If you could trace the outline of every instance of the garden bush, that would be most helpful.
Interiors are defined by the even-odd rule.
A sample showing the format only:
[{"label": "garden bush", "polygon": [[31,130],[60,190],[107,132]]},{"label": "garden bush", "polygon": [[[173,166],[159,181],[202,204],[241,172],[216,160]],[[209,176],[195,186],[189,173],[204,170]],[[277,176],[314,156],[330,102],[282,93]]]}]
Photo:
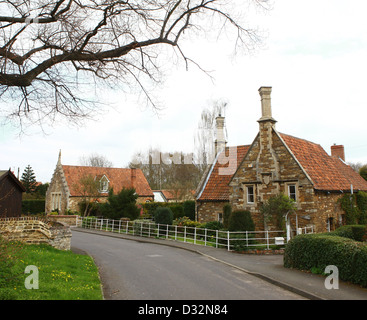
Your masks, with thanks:
[{"label": "garden bush", "polygon": [[143,206],[144,214],[148,216],[153,218],[154,217],[154,213],[156,209],[160,206],[161,206],[161,203],[155,202],[149,202],[142,204]]},{"label": "garden bush", "polygon": [[359,224],[367,224],[367,193],[362,191],[360,191],[357,193],[356,200],[356,204],[359,209],[359,218],[358,220]]},{"label": "garden bush", "polygon": [[223,227],[227,229],[229,225],[229,222],[232,211],[232,208],[230,204],[225,204],[223,207]]},{"label": "garden bush", "polygon": [[173,215],[173,219],[176,219],[184,216],[184,213],[183,206],[184,205],[175,203],[176,204],[174,204],[167,206],[172,211]]},{"label": "garden bush", "polygon": [[26,200],[22,200],[22,213],[25,214],[37,214],[45,212],[45,200],[43,199],[30,199]]},{"label": "garden bush", "polygon": [[285,221],[284,216],[290,212],[294,212],[296,209],[296,205],[294,201],[287,196],[283,194],[278,194],[280,195],[270,197],[265,203],[261,204],[260,211],[264,218],[266,222],[274,225],[279,230],[285,230],[286,226],[285,225]]},{"label": "garden bush", "polygon": [[212,230],[219,230],[223,229],[223,224],[221,222],[217,221],[211,221],[206,223],[205,223],[200,227],[203,228],[204,228]]},{"label": "garden bush", "polygon": [[134,220],[138,218],[140,214],[140,210],[136,205],[136,201],[138,197],[136,193],[134,187],[129,189],[123,189],[116,195],[111,192],[109,194],[107,202],[99,205],[99,210],[103,216],[109,219],[119,219],[123,217],[129,218],[130,220]]},{"label": "garden bush", "polygon": [[203,226],[204,225],[196,221],[194,221],[189,218],[185,216],[183,217],[178,218],[173,221],[173,224],[179,226],[195,227],[202,228]]},{"label": "garden bush", "polygon": [[355,241],[347,238],[331,234],[310,234],[306,235],[299,235],[292,239],[286,246],[284,254],[284,266],[290,268],[295,268],[303,270],[309,270],[314,269],[324,270],[329,265],[334,265],[338,267],[340,279],[358,284],[362,286],[367,286],[367,247],[364,243]]},{"label": "garden bush", "polygon": [[163,224],[172,225],[173,221],[173,214],[171,209],[167,207],[159,207],[155,210],[154,215],[154,219],[157,224]]},{"label": "garden bush", "polygon": [[232,212],[230,218],[228,226],[228,230],[231,231],[253,231],[255,230],[255,226],[251,216],[250,212],[246,210],[237,210]]},{"label": "garden bush", "polygon": [[176,203],[152,202],[142,204],[143,206],[144,214],[148,217],[154,217],[154,214],[155,210],[159,207],[170,208],[173,213],[174,217],[174,219],[177,219],[185,216],[192,220],[195,220],[195,201],[186,201],[182,203]]},{"label": "garden bush", "polygon": [[366,241],[367,233],[367,226],[365,225],[346,225],[339,228],[334,231],[329,233],[330,235],[334,235],[351,239],[357,241]]},{"label": "garden bush", "polygon": [[183,206],[184,216],[185,216],[192,220],[195,220],[195,201],[191,200],[188,200],[183,202]]}]

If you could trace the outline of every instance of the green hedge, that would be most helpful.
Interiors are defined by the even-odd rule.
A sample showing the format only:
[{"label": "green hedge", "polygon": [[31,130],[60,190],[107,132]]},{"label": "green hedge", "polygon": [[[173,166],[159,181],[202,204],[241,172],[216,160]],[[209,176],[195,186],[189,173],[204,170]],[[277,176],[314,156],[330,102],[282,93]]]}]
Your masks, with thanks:
[{"label": "green hedge", "polygon": [[333,235],[348,238],[357,241],[366,241],[367,239],[367,226],[365,225],[345,225],[332,232],[328,233],[324,233],[327,235]]},{"label": "green hedge", "polygon": [[37,214],[44,213],[45,211],[45,200],[43,199],[30,199],[28,200],[22,200],[22,213],[25,214]]},{"label": "green hedge", "polygon": [[330,234],[309,234],[307,235],[300,235],[292,239],[286,246],[284,254],[284,266],[288,268],[295,268],[303,270],[310,270],[314,268],[321,270],[325,270],[326,266],[331,265],[338,267],[340,279],[354,283],[362,286],[367,287],[367,244],[350,239]]},{"label": "green hedge", "polygon": [[195,201],[186,201],[182,203],[171,202],[171,203],[158,202],[154,202],[144,203],[143,205],[143,209],[146,216],[150,217],[154,217],[154,213],[157,208],[159,207],[170,208],[173,213],[173,219],[177,219],[182,217],[185,216],[192,220],[195,220]]},{"label": "green hedge", "polygon": [[349,225],[354,224],[367,224],[367,193],[362,191],[358,191],[352,195],[348,194],[343,194],[345,195],[338,200],[339,204],[340,202],[341,207],[345,212],[346,223]]},{"label": "green hedge", "polygon": [[154,215],[154,219],[157,224],[163,224],[172,225],[173,221],[173,213],[171,209],[167,207],[159,207],[155,210]]},{"label": "green hedge", "polygon": [[231,231],[253,231],[255,230],[255,226],[250,212],[246,210],[236,210],[231,213],[230,218],[228,224],[228,230]]}]

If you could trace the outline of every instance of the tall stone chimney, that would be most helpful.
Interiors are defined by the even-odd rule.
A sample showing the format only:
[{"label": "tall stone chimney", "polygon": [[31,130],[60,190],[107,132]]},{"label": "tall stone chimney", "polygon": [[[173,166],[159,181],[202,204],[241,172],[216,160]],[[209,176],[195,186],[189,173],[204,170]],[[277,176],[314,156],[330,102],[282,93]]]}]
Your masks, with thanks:
[{"label": "tall stone chimney", "polygon": [[339,158],[344,161],[345,161],[345,156],[344,147],[343,145],[339,145],[333,144],[335,145],[331,146],[331,156],[334,157]]},{"label": "tall stone chimney", "polygon": [[258,122],[262,122],[269,121],[273,123],[277,122],[276,121],[272,116],[271,99],[271,95],[272,87],[261,87],[259,88],[259,92],[261,99],[261,109],[262,113],[261,117],[258,121]]},{"label": "tall stone chimney", "polygon": [[280,171],[279,162],[275,151],[273,147],[273,138],[276,120],[272,116],[271,99],[271,95],[272,87],[260,87],[259,92],[261,99],[261,110],[262,114],[261,117],[258,121],[259,125],[259,134],[260,150],[256,161],[257,171],[257,180],[268,186],[270,182],[279,179]]},{"label": "tall stone chimney", "polygon": [[220,115],[222,114],[219,114],[216,118],[216,138],[214,144],[215,142],[215,154],[217,154],[226,147],[225,134],[224,135],[225,118]]},{"label": "tall stone chimney", "polygon": [[130,169],[131,177],[131,188],[135,188],[136,184],[136,168],[132,168]]}]

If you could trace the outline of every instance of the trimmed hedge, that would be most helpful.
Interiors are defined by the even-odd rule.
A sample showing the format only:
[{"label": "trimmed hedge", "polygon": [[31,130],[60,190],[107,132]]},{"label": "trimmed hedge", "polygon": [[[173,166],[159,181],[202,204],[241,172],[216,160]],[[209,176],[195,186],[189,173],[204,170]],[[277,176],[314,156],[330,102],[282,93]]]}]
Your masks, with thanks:
[{"label": "trimmed hedge", "polygon": [[357,241],[363,241],[367,240],[367,226],[365,225],[347,225],[340,227],[336,230],[332,232],[328,233],[325,234],[327,235],[334,235],[351,239]]},{"label": "trimmed hedge", "polygon": [[43,199],[29,199],[27,200],[22,200],[22,213],[25,214],[37,214],[44,213],[45,211],[45,200]]},{"label": "trimmed hedge", "polygon": [[154,215],[155,210],[160,207],[169,208],[170,208],[173,214],[173,219],[177,219],[182,217],[185,216],[191,219],[191,220],[195,220],[195,201],[194,201],[189,200],[182,203],[171,202],[167,203],[161,202],[151,202],[142,204],[144,212],[148,217],[153,217]]},{"label": "trimmed hedge", "polygon": [[228,225],[228,230],[231,231],[253,231],[255,230],[255,226],[251,216],[250,212],[246,210],[236,210],[231,213]]},{"label": "trimmed hedge", "polygon": [[354,283],[367,288],[367,245],[361,242],[331,234],[309,234],[307,235],[299,235],[292,239],[286,246],[284,254],[284,266],[288,268],[295,268],[303,270],[310,270],[314,268],[325,270],[326,266],[331,265],[338,267],[340,279]]}]

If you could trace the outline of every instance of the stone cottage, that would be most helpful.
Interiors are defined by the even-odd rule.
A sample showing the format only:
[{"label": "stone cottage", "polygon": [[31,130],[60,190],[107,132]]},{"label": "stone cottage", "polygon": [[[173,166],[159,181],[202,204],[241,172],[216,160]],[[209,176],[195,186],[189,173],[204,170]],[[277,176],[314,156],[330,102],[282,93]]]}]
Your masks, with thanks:
[{"label": "stone cottage", "polygon": [[[313,226],[317,233],[330,230],[343,223],[344,212],[337,201],[344,193],[350,193],[352,188],[355,192],[360,190],[367,191],[367,182],[349,166],[345,162],[344,147],[340,145],[331,146],[331,156],[318,144],[278,132],[275,127],[276,121],[272,116],[271,103],[271,87],[260,87],[262,116],[258,121],[260,130],[251,145],[234,147],[225,147],[217,155],[216,160],[208,171],[197,192],[197,218],[200,222],[216,220],[221,217],[223,205],[227,202],[231,204],[232,210],[245,209],[250,211],[254,220],[257,229],[262,230],[273,227],[265,222],[259,207],[272,196],[282,193],[288,196],[296,202],[297,210],[287,218],[292,224],[293,229],[297,227]],[[227,168],[228,175],[219,172]],[[237,165],[235,169],[228,169]]]},{"label": "stone cottage", "polygon": [[[106,202],[109,190],[112,188],[115,195],[124,188],[134,188],[138,196],[137,203],[149,202],[154,200],[154,195],[143,173],[140,169],[99,167],[79,166],[61,165],[61,152],[60,150],[58,161],[48,189],[46,193],[46,197],[45,212],[49,213],[56,210],[61,214],[68,210],[75,211],[79,211],[78,205],[86,196],[90,196],[92,202]],[[92,195],[88,194],[87,188],[82,181],[89,178],[98,181],[99,185],[98,191]]]}]

